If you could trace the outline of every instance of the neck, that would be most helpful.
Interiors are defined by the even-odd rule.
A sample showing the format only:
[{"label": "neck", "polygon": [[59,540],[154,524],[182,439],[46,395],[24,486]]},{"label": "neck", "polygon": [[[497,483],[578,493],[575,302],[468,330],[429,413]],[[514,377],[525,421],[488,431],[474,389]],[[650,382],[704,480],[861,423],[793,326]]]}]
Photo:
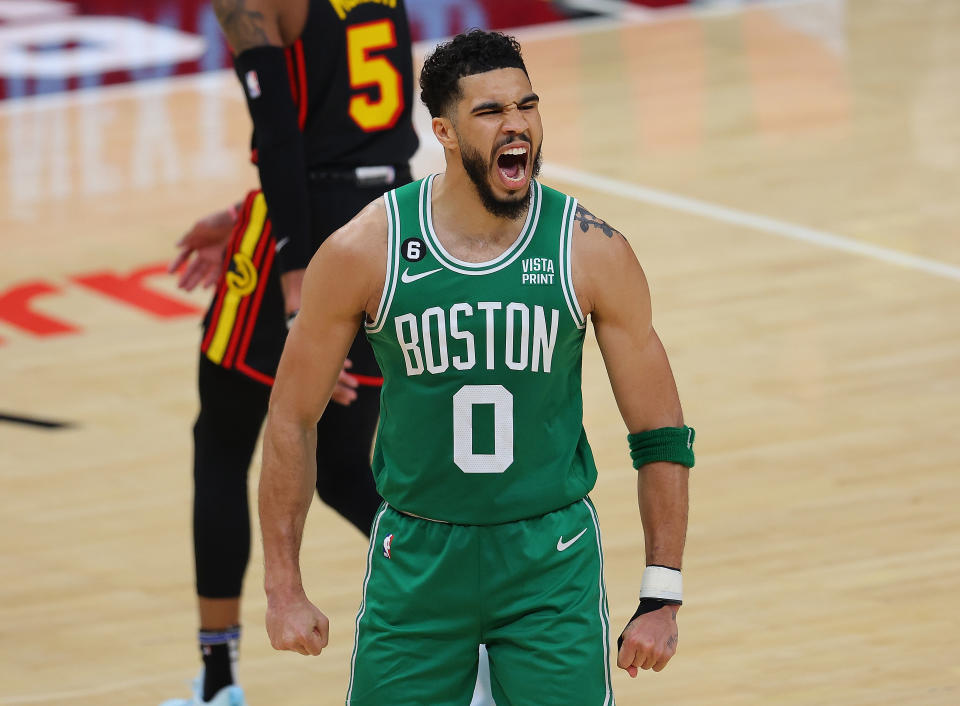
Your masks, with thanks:
[{"label": "neck", "polygon": [[472,181],[462,169],[451,169],[448,165],[448,170],[434,179],[432,198],[432,216],[437,235],[446,249],[462,259],[482,261],[497,256],[516,240],[526,220],[526,212],[516,219],[503,218],[490,213],[483,204]]}]

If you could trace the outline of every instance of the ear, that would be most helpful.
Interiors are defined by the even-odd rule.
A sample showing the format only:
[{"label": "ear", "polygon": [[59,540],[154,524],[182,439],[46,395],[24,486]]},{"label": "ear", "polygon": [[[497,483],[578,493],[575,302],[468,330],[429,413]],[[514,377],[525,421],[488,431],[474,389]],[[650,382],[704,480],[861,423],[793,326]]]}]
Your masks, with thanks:
[{"label": "ear", "polygon": [[445,117],[433,117],[431,124],[433,132],[437,139],[445,150],[454,150],[459,148],[459,144],[455,129],[451,120]]}]

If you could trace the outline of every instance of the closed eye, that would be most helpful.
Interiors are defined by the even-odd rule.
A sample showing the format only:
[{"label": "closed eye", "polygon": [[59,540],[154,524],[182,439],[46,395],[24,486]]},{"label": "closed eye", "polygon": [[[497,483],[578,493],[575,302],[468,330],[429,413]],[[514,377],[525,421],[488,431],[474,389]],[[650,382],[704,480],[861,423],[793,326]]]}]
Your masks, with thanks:
[{"label": "closed eye", "polygon": [[[493,115],[501,113],[508,108],[510,104],[506,105],[491,101],[482,103],[476,106],[471,110],[471,114],[477,116]],[[535,94],[529,94],[517,103],[511,104],[516,106],[518,110],[525,111],[529,111],[537,108],[539,101],[539,97]]]}]

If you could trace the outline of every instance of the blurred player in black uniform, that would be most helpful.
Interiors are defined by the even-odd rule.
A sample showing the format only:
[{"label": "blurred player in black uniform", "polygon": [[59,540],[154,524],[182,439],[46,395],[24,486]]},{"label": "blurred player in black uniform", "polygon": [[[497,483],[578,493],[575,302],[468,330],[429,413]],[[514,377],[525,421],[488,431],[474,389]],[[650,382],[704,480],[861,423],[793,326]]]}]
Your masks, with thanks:
[{"label": "blurred player in black uniform", "polygon": [[[203,671],[191,698],[168,701],[163,706],[245,706],[244,692],[235,684],[242,582],[249,556],[250,540],[247,475],[290,319],[297,314],[304,268],[323,240],[384,192],[411,180],[408,162],[418,145],[411,118],[413,79],[410,35],[402,0],[214,0],[213,6],[234,55],[234,63],[254,125],[252,148],[262,190],[251,191],[240,204],[201,220],[182,238],[170,271],[181,270],[179,285],[185,289],[216,283],[216,291],[204,321],[199,368],[200,411],[194,427],[194,543]],[[358,330],[332,404],[317,427],[317,490],[321,498],[366,534],[380,501],[370,472],[369,455],[379,413],[380,373],[364,334]]]}]

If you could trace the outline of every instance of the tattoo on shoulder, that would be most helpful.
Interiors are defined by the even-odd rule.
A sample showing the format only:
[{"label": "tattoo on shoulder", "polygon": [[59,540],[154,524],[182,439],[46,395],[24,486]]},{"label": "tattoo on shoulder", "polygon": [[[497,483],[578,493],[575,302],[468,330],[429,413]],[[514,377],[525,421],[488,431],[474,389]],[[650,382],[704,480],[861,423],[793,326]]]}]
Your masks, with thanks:
[{"label": "tattoo on shoulder", "polygon": [[234,52],[238,54],[249,48],[270,44],[263,26],[264,18],[263,13],[249,10],[245,7],[245,0],[213,0],[213,7],[219,22]]},{"label": "tattoo on shoulder", "polygon": [[615,234],[626,240],[625,236],[617,230],[602,220],[595,216],[581,205],[578,205],[574,220],[579,222],[581,231],[585,233],[589,231],[591,227],[595,227],[608,238],[612,238]]}]

